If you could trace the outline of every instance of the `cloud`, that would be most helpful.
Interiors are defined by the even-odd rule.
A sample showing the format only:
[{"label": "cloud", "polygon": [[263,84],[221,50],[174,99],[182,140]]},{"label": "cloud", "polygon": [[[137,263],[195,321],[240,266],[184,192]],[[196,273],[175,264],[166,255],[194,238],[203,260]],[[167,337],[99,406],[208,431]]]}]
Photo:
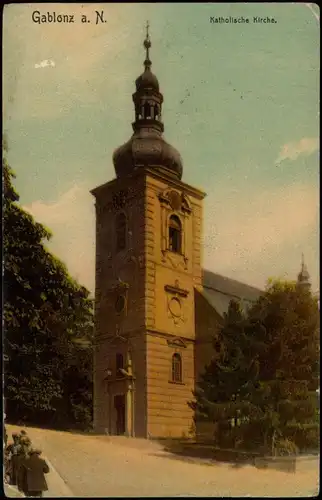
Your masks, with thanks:
[{"label": "cloud", "polygon": [[34,67],[37,69],[38,68],[51,67],[55,67],[55,62],[53,60],[49,60],[47,59],[42,61],[38,64],[36,63]]},{"label": "cloud", "polygon": [[238,191],[228,187],[208,200],[205,212],[205,250],[204,259],[205,267],[239,280],[263,287],[268,277],[272,276],[282,276],[295,280],[300,264],[301,252],[304,251],[313,280],[318,284],[318,271],[316,267],[319,257],[313,250],[318,242],[318,237],[319,192],[317,187],[299,183],[295,183],[289,186],[273,190],[261,191],[252,185],[252,192]]},{"label": "cloud", "polygon": [[[299,270],[302,250],[304,252],[314,286],[318,286],[318,256],[313,250],[318,247],[318,190],[313,186],[295,183],[285,188],[262,191],[254,187],[252,194],[222,186],[209,195],[205,210],[204,266],[213,271],[263,288],[269,276],[280,276],[294,280]],[[25,207],[38,221],[43,223],[53,231],[53,237],[50,246],[51,250],[65,262],[71,274],[93,292],[95,288],[95,221],[94,200],[85,184],[75,184],[54,202],[49,203],[39,200]],[[312,235],[316,240],[312,245]]]},{"label": "cloud", "polygon": [[35,201],[23,208],[33,215],[37,221],[47,226],[53,233],[53,237],[48,246],[52,252],[58,256],[67,266],[69,271],[73,277],[92,291],[94,290],[95,263],[94,261],[95,251],[95,232],[94,199],[89,192],[89,188],[84,184],[75,184],[56,201],[48,203],[41,200]]},{"label": "cloud", "polygon": [[319,149],[319,141],[317,137],[315,138],[302,138],[300,141],[287,143],[283,145],[276,162],[278,164],[287,159],[294,161],[301,155],[307,155],[307,156],[311,154]]}]

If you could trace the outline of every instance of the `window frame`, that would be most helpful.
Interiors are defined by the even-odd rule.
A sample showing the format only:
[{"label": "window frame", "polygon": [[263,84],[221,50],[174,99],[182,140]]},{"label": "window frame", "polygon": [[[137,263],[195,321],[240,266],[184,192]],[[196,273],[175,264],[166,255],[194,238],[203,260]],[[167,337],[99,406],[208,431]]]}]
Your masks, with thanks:
[{"label": "window frame", "polygon": [[[182,255],[183,249],[183,226],[182,222],[180,218],[177,214],[170,214],[168,221],[168,250],[173,253],[180,255]],[[175,239],[178,244],[174,245],[172,244]],[[171,231],[173,233],[171,236]],[[173,248],[176,246],[176,249]]]},{"label": "window frame", "polygon": [[[117,352],[115,356],[115,363],[116,371],[115,369],[116,377],[117,378],[122,378],[123,376],[123,375],[120,371],[120,369],[124,369],[124,357],[123,353]],[[121,359],[121,363],[119,362]]]},{"label": "window frame", "polygon": [[[115,219],[115,235],[116,239],[115,244],[117,254],[118,253],[126,249],[127,247],[127,238],[128,222],[126,214],[122,210],[122,212],[117,213]],[[120,245],[120,239],[124,242],[123,245]]]},{"label": "window frame", "polygon": [[181,384],[183,383],[182,370],[182,355],[178,352],[176,352],[172,354],[171,361],[171,382],[174,383]]}]

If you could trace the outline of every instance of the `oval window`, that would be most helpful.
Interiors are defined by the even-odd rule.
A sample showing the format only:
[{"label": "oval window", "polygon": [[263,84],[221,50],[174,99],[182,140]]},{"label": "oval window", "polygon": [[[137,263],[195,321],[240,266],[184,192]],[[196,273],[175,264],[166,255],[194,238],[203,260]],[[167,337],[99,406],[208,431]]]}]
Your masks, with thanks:
[{"label": "oval window", "polygon": [[117,313],[120,313],[125,309],[126,301],[125,297],[123,295],[119,295],[116,300],[115,305],[115,309]]}]

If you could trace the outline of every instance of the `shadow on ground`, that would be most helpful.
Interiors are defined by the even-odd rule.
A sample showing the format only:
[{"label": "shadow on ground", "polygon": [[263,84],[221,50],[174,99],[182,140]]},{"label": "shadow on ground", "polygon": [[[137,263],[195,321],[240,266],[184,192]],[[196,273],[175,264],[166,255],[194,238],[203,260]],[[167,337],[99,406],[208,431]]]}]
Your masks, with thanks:
[{"label": "shadow on ground", "polygon": [[205,465],[213,465],[228,464],[234,468],[240,468],[244,466],[254,465],[254,461],[257,454],[238,450],[225,450],[216,448],[213,444],[205,444],[189,441],[185,441],[173,439],[167,439],[157,441],[163,446],[163,450],[167,453],[163,456],[169,458],[181,460],[192,463],[198,462]]}]

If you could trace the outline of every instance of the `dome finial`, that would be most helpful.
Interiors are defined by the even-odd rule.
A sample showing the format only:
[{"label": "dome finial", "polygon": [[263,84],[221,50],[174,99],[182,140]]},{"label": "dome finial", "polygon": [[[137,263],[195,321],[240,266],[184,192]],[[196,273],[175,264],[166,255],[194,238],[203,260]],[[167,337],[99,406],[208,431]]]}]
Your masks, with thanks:
[{"label": "dome finial", "polygon": [[151,47],[151,43],[149,35],[149,30],[150,24],[149,26],[149,21],[147,21],[146,26],[146,37],[143,44],[145,49],[146,49],[146,59],[144,62],[145,69],[150,69],[152,63],[151,62],[149,58],[149,50]]}]

